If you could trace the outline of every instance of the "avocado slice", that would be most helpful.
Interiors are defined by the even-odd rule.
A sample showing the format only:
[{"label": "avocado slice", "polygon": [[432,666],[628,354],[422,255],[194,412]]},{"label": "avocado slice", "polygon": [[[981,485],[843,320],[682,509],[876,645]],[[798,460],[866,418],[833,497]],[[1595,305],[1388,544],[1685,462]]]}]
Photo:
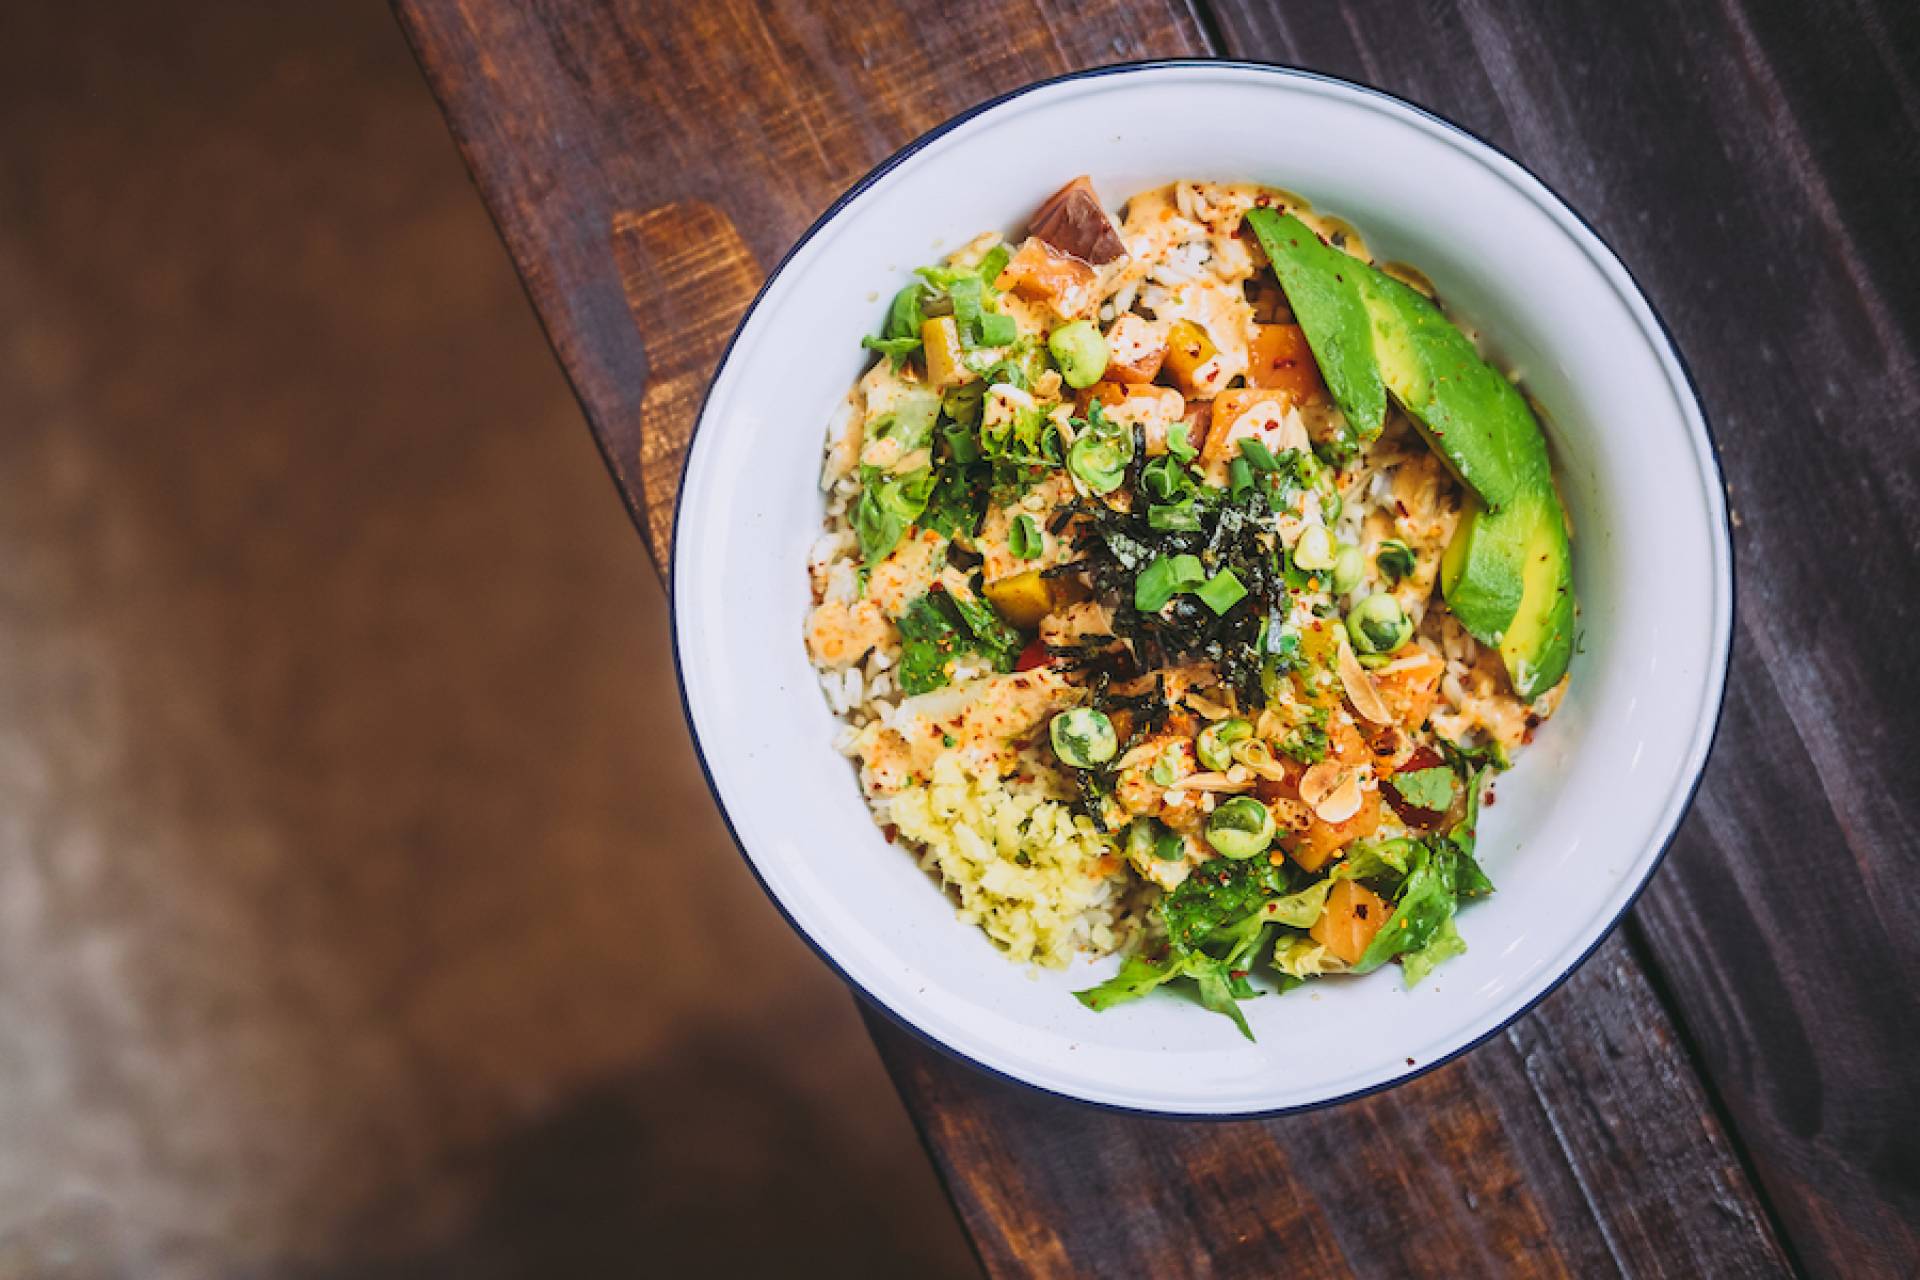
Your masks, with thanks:
[{"label": "avocado slice", "polygon": [[1499,647],[1515,693],[1529,701],[1551,689],[1564,675],[1572,653],[1575,609],[1570,550],[1563,511],[1550,483],[1516,497],[1506,508],[1495,512],[1470,495],[1461,522],[1443,555],[1440,578],[1443,595],[1460,623],[1479,640]]},{"label": "avocado slice", "polygon": [[[1470,339],[1425,294],[1325,244],[1298,218],[1258,208],[1247,215],[1285,290],[1335,400],[1366,439],[1379,432],[1380,420],[1357,416],[1370,408],[1370,386],[1381,386],[1403,407],[1429,444],[1469,489],[1469,506],[1444,556],[1441,577],[1442,594],[1464,627],[1481,642],[1499,647],[1516,694],[1529,700],[1547,691],[1564,675],[1572,652],[1575,606],[1566,526],[1539,422],[1524,398],[1507,378],[1483,359]],[[1366,330],[1356,330],[1355,301]]]},{"label": "avocado slice", "polygon": [[1345,417],[1356,443],[1376,438],[1384,425],[1386,390],[1373,348],[1372,323],[1362,291],[1362,276],[1369,268],[1357,259],[1325,244],[1313,231],[1295,217],[1262,207],[1249,210],[1246,216],[1281,283],[1331,395]]}]

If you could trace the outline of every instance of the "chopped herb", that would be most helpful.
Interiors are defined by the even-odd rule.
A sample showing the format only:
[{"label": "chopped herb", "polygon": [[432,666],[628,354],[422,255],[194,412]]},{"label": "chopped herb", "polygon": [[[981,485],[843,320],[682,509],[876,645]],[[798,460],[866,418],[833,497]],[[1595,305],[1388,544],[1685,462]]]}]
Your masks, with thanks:
[{"label": "chopped herb", "polygon": [[1452,770],[1441,765],[1425,769],[1397,774],[1392,777],[1391,785],[1409,805],[1419,809],[1442,813],[1452,804],[1457,780]]},{"label": "chopped herb", "polygon": [[931,467],[923,467],[899,476],[889,475],[874,467],[862,467],[862,490],[854,505],[853,522],[864,561],[869,568],[884,560],[893,550],[908,527],[922,515],[932,494],[934,479]]},{"label": "chopped herb", "polygon": [[1320,724],[1309,723],[1300,726],[1280,742],[1279,747],[1282,753],[1303,764],[1315,764],[1325,759],[1330,745],[1327,730]]},{"label": "chopped herb", "polygon": [[903,642],[898,674],[900,688],[910,696],[945,686],[950,680],[950,662],[963,654],[978,653],[1000,671],[1011,670],[1023,641],[985,602],[961,598],[937,589],[916,599],[897,623]]}]

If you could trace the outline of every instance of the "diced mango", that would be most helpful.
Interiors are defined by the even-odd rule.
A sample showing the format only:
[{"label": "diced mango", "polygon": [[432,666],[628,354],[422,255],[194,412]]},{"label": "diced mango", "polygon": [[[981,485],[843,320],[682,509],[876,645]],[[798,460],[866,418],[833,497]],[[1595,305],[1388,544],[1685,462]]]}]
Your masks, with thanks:
[{"label": "diced mango", "polygon": [[988,599],[1009,623],[1024,630],[1032,630],[1051,610],[1054,604],[1051,583],[1036,570],[1027,570],[986,584],[982,590]]},{"label": "diced mango", "polygon": [[1309,931],[1311,938],[1349,965],[1356,964],[1391,914],[1391,908],[1378,894],[1355,881],[1341,879],[1330,891],[1322,914]]}]

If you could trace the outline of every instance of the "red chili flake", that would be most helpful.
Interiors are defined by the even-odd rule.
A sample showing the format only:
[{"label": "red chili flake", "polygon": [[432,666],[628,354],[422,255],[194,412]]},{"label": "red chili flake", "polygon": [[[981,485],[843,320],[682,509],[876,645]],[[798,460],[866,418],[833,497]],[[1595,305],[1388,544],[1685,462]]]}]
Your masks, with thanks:
[{"label": "red chili flake", "polygon": [[1489,789],[1485,794],[1483,800],[1483,804],[1488,807],[1492,807],[1496,802],[1496,796],[1493,790]]},{"label": "red chili flake", "polygon": [[1229,977],[1237,980],[1247,978],[1250,971],[1242,970],[1229,970]]},{"label": "red chili flake", "polygon": [[1403,517],[1408,517],[1409,513],[1404,503],[1396,499],[1395,506],[1399,515]]},{"label": "red chili flake", "polygon": [[1354,908],[1355,914],[1358,919],[1364,920],[1368,918],[1369,909],[1366,903],[1357,903]]},{"label": "red chili flake", "polygon": [[885,839],[888,843],[892,843],[896,840],[897,834],[897,828],[892,825],[888,825],[883,828],[883,834]]},{"label": "red chili flake", "polygon": [[1415,1059],[1409,1056],[1405,1061],[1408,1066],[1410,1067],[1415,1065]]}]

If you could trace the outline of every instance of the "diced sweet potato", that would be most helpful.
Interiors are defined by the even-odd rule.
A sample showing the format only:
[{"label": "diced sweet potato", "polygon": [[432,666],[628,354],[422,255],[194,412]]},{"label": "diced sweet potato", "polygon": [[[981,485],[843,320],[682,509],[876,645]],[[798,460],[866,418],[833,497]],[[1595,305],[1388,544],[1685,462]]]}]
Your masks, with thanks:
[{"label": "diced sweet potato", "polygon": [[1088,176],[1082,175],[1049,197],[1034,214],[1028,225],[1029,234],[1068,254],[1095,265],[1104,264],[1126,255],[1125,245],[1117,229],[1101,204]]},{"label": "diced sweet potato", "polygon": [[1445,663],[1441,658],[1410,642],[1394,654],[1391,661],[1373,673],[1374,684],[1387,708],[1407,730],[1416,730],[1425,722],[1438,698],[1441,683],[1445,673]]},{"label": "diced sweet potato", "polygon": [[1381,823],[1382,805],[1378,789],[1370,787],[1363,790],[1360,808],[1353,816],[1340,823],[1329,823],[1315,817],[1303,832],[1282,837],[1282,846],[1298,865],[1312,873],[1329,863],[1347,844],[1372,834]]},{"label": "diced sweet potato", "polygon": [[1391,908],[1379,895],[1355,881],[1340,880],[1330,890],[1322,915],[1309,931],[1311,937],[1349,965],[1356,964],[1391,914]]},{"label": "diced sweet potato", "polygon": [[1160,326],[1131,312],[1117,318],[1105,334],[1108,351],[1107,377],[1124,383],[1135,384],[1151,383],[1159,372],[1167,352],[1166,337]]},{"label": "diced sweet potato", "polygon": [[1178,320],[1171,325],[1167,337],[1167,348],[1163,367],[1183,394],[1194,399],[1203,389],[1211,393],[1215,390],[1206,380],[1208,365],[1218,357],[1218,348],[1202,327],[1187,320]]},{"label": "diced sweet potato", "polygon": [[1080,259],[1059,250],[1037,237],[1029,236],[1014,254],[996,281],[996,286],[1024,298],[1043,303],[1063,319],[1075,319],[1091,313],[1098,301],[1097,277],[1092,267]]},{"label": "diced sweet potato", "polygon": [[1302,329],[1292,324],[1259,324],[1254,327],[1254,336],[1250,346],[1247,379],[1249,386],[1281,391],[1293,404],[1301,404],[1325,398],[1325,387]]}]

